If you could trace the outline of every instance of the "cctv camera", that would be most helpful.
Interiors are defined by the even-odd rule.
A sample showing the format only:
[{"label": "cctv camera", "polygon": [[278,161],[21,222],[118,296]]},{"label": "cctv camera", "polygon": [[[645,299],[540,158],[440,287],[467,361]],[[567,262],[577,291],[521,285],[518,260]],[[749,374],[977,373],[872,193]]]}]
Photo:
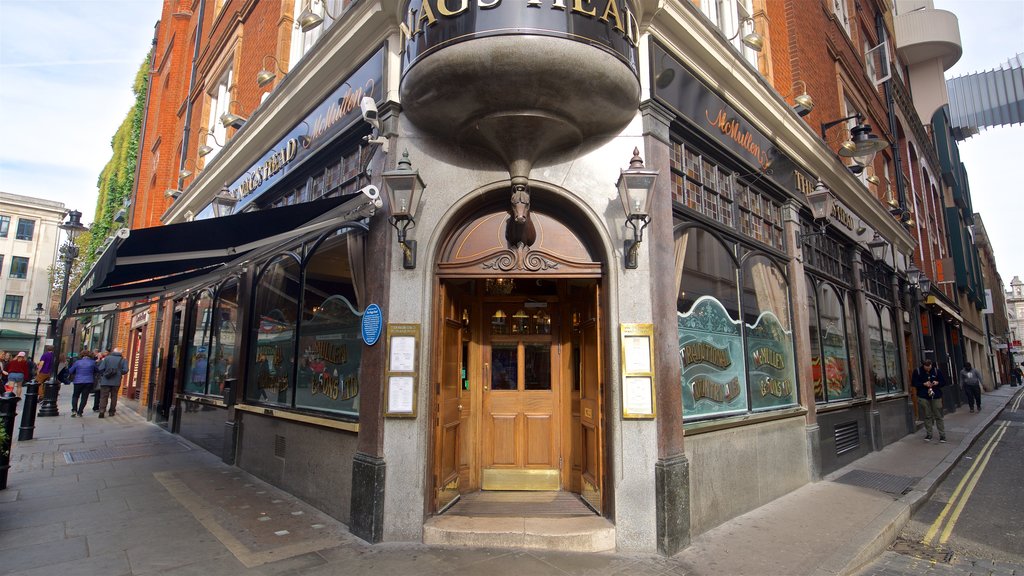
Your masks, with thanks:
[{"label": "cctv camera", "polygon": [[366,96],[361,99],[360,104],[362,118],[376,128],[378,125],[378,111],[375,102],[372,97]]},{"label": "cctv camera", "polygon": [[372,201],[377,201],[380,197],[379,189],[373,185],[368,185],[358,191]]}]

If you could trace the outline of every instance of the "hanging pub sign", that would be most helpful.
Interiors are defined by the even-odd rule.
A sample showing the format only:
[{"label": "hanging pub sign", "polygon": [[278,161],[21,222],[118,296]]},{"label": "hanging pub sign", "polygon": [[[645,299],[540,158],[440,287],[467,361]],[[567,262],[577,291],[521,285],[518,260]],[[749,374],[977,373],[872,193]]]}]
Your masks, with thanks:
[{"label": "hanging pub sign", "polygon": [[406,71],[416,62],[430,53],[456,43],[483,37],[522,35],[559,37],[601,48],[618,57],[637,74],[637,48],[640,34],[634,0],[409,0],[403,7],[404,20],[400,25],[404,49],[402,70]]},{"label": "hanging pub sign", "polygon": [[360,100],[367,95],[377,101],[383,100],[382,84],[384,65],[384,51],[383,46],[349,76],[283,137],[266,151],[262,157],[228,187],[239,201],[233,212],[238,212],[285,176],[297,168],[326,144],[361,120]]},{"label": "hanging pub sign", "polygon": [[752,172],[759,174],[774,182],[786,191],[803,194],[813,189],[815,178],[803,170],[752,124],[657,43],[651,41],[652,92],[655,97],[688,121],[690,126],[717,142],[753,168]]}]

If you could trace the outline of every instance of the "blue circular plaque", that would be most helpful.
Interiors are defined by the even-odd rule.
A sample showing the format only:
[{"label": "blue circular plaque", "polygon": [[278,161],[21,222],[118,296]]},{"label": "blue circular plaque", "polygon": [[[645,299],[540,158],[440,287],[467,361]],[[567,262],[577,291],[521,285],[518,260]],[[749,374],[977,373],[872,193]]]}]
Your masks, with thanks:
[{"label": "blue circular plaque", "polygon": [[375,344],[379,339],[382,329],[382,313],[380,307],[375,303],[369,305],[364,311],[361,322],[361,333],[362,339],[366,345],[371,346]]}]

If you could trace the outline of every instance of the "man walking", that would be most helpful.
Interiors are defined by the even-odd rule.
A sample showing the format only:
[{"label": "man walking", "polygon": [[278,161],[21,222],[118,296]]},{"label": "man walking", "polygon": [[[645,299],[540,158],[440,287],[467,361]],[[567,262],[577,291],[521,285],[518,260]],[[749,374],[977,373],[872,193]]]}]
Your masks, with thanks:
[{"label": "man walking", "polygon": [[960,379],[966,394],[971,413],[975,413],[975,404],[977,407],[977,411],[981,411],[981,394],[982,380],[981,375],[977,370],[973,368],[971,362],[965,362],[964,367],[961,371],[960,375]]},{"label": "man walking", "polygon": [[946,443],[944,427],[942,396],[942,389],[945,385],[945,380],[943,374],[934,364],[932,359],[926,358],[920,367],[915,370],[912,376],[912,383],[917,393],[919,407],[924,419],[924,424],[926,432],[925,441],[930,441],[932,437],[932,430],[933,424],[938,430],[940,443]]},{"label": "man walking", "polygon": [[122,356],[122,349],[115,347],[110,354],[104,357],[97,365],[96,371],[99,377],[100,398],[99,413],[98,417],[103,418],[107,408],[108,398],[110,401],[109,416],[115,416],[120,385],[122,376],[128,371],[126,361]]}]

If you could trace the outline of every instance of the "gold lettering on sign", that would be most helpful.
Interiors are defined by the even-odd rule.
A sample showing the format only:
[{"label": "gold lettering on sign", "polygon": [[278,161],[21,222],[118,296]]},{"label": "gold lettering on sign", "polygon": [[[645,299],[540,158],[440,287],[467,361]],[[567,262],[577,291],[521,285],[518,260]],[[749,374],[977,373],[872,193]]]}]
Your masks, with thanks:
[{"label": "gold lettering on sign", "polygon": [[852,231],[855,227],[853,216],[842,207],[837,202],[833,202],[832,210],[830,215],[832,219],[841,223],[848,229]]},{"label": "gold lettering on sign", "polygon": [[340,346],[327,341],[320,341],[315,344],[314,348],[317,355],[324,360],[337,365],[346,364],[348,360],[347,355],[347,349],[344,345]]},{"label": "gold lettering on sign", "polygon": [[781,370],[785,368],[784,356],[776,350],[767,347],[763,347],[754,351],[753,355],[753,359],[756,367],[761,367],[766,365]]},{"label": "gold lettering on sign", "polygon": [[788,397],[792,394],[793,389],[793,385],[791,381],[787,379],[781,379],[766,377],[762,381],[760,387],[760,393],[762,398],[770,395],[781,398]]},{"label": "gold lettering on sign", "polygon": [[681,350],[681,354],[684,368],[693,365],[703,363],[709,364],[721,368],[728,368],[731,364],[731,358],[727,350],[716,347],[708,343],[700,341],[686,343]]},{"label": "gold lettering on sign", "polygon": [[322,394],[333,400],[337,400],[339,396],[339,379],[335,376],[325,373],[314,374],[311,384],[310,393],[312,397],[318,394]]},{"label": "gold lettering on sign", "polygon": [[724,109],[719,110],[715,118],[713,120],[708,111],[705,111],[706,118],[709,123],[717,128],[725,135],[731,139],[752,155],[762,169],[767,169],[769,162],[768,154],[754,140],[753,133],[743,130],[738,120],[728,118]]},{"label": "gold lettering on sign", "polygon": [[740,395],[740,388],[738,378],[735,377],[726,383],[720,383],[703,376],[698,376],[691,381],[694,400],[695,402],[702,399],[707,399],[717,403],[724,403],[732,401]]},{"label": "gold lettering on sign", "polygon": [[798,170],[794,170],[793,173],[795,184],[797,191],[802,193],[805,195],[812,193],[814,189],[815,184],[801,172]]},{"label": "gold lettering on sign", "polygon": [[468,0],[461,0],[461,4],[456,9],[452,10],[448,8],[448,2],[445,0],[438,0],[438,13],[446,17],[457,16],[468,9]]}]

